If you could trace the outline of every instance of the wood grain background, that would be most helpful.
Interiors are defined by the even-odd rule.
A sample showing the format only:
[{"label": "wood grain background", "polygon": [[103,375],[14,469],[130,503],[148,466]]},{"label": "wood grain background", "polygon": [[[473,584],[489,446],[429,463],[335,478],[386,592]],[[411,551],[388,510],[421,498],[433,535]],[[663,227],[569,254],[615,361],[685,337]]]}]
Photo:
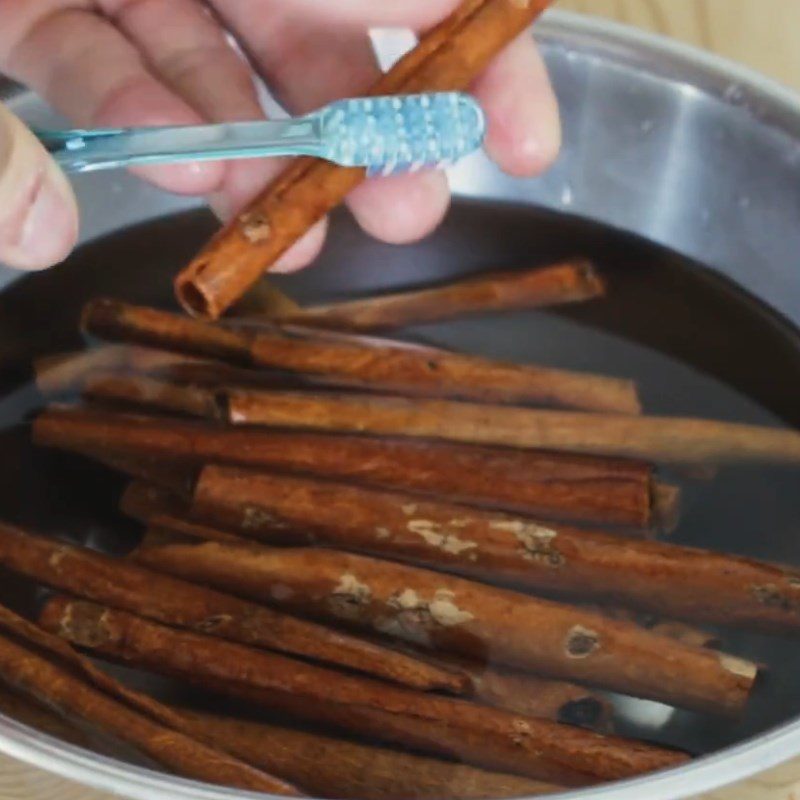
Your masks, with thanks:
[{"label": "wood grain background", "polygon": [[747,64],[795,89],[800,91],[800,0],[559,0],[558,7],[567,10],[599,15],[683,40]]}]

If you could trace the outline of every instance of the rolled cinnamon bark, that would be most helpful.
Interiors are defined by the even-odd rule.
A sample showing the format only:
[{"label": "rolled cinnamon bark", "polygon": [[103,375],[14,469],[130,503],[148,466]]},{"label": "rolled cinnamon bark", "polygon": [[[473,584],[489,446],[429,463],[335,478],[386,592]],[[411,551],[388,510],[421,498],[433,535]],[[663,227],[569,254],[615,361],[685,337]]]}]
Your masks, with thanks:
[{"label": "rolled cinnamon bark", "polygon": [[102,345],[88,350],[49,356],[37,360],[34,365],[35,380],[40,392],[46,396],[58,395],[83,389],[88,379],[100,373],[122,375],[139,374],[179,383],[197,384],[201,386],[247,386],[271,389],[297,389],[308,385],[325,386],[324,380],[311,381],[303,377],[265,370],[246,369],[217,361],[200,359],[170,351],[127,345]]},{"label": "rolled cinnamon bark", "polygon": [[654,523],[654,489],[652,468],[645,463],[611,458],[453,444],[308,433],[223,428],[195,423],[77,409],[50,409],[38,416],[33,425],[33,440],[39,445],[79,451],[87,448],[189,463],[217,462],[309,474],[387,488],[445,497],[467,504],[492,507],[550,518],[629,527],[647,527]]},{"label": "rolled cinnamon bark", "polygon": [[[662,618],[657,615],[638,612],[629,608],[610,605],[599,606],[593,605],[583,605],[586,609],[613,619],[632,622],[652,632],[681,642],[692,646],[714,648],[718,647],[721,643],[719,636],[712,632],[684,622]],[[172,542],[176,541],[175,534],[164,533],[164,537],[168,536],[173,538],[162,538],[161,543]],[[153,544],[157,541],[154,533],[152,538]],[[190,537],[195,540],[199,537]]]},{"label": "rolled cinnamon bark", "polygon": [[134,480],[124,491],[120,501],[120,510],[128,516],[147,525],[153,539],[159,533],[169,532],[173,536],[179,536],[209,540],[243,541],[242,537],[216,528],[191,521],[188,517],[188,504],[172,493],[158,486]]},{"label": "rolled cinnamon bark", "polygon": [[125,345],[95,347],[89,350],[45,356],[34,361],[33,368],[35,382],[40,392],[46,396],[56,395],[80,389],[87,375],[97,370],[110,371],[128,364],[129,347]]},{"label": "rolled cinnamon bark", "polygon": [[456,693],[467,691],[469,681],[465,677],[395,651],[237,598],[145,569],[127,561],[108,557],[92,551],[31,535],[7,525],[0,524],[0,563],[38,582],[169,624],[203,631],[218,636],[278,650],[363,672],[420,689],[443,689]]},{"label": "rolled cinnamon bark", "polygon": [[263,600],[298,613],[330,620],[478,660],[639,696],[682,707],[718,713],[737,713],[744,707],[758,671],[754,664],[720,653],[688,646],[644,630],[634,624],[612,620],[582,609],[419,568],[331,550],[278,548],[222,542],[204,542],[160,547],[145,547],[135,553],[138,561],[156,569]]},{"label": "rolled cinnamon bark", "polygon": [[118,404],[127,407],[142,407],[160,412],[167,412],[213,420],[221,420],[225,418],[225,408],[218,400],[214,390],[203,386],[188,384],[179,384],[143,375],[130,375],[104,372],[91,375],[85,380],[82,395],[89,400]]},{"label": "rolled cinnamon bark", "polygon": [[[471,684],[469,695],[476,702],[529,716],[577,725],[601,731],[609,730],[613,711],[609,702],[585,688],[569,682],[546,679],[519,672],[485,665],[477,661],[449,654],[434,654],[396,641],[393,645],[412,655],[441,665],[444,669],[463,673],[469,677]],[[198,527],[193,531],[189,525],[172,525],[168,522],[149,525],[139,546],[130,556],[136,560],[140,552],[142,564],[152,560],[155,568],[167,573],[172,573],[169,554],[164,564],[160,561],[163,547],[168,555],[172,546],[207,540],[221,540],[229,534]],[[194,553],[190,550],[186,574],[191,574]],[[198,572],[197,580],[205,580]]]},{"label": "rolled cinnamon bark", "polygon": [[472,696],[475,702],[527,716],[552,720],[560,723],[579,726],[598,731],[610,731],[613,708],[607,700],[586,688],[569,682],[542,678],[518,671],[482,665],[474,660],[450,655],[441,659],[442,665],[460,669],[470,676],[474,688]]},{"label": "rolled cinnamon bark", "polygon": [[[445,666],[462,671],[472,679],[472,697],[481,702],[532,716],[537,716],[604,729],[612,711],[606,702],[573,684],[559,681],[546,681],[521,673],[489,667],[462,657],[440,654],[433,656],[422,648],[394,643],[416,655],[442,662]],[[160,556],[157,549],[206,541],[223,541],[247,544],[249,539],[211,527],[198,524],[184,518],[155,515],[139,519],[148,526],[137,548],[131,555],[135,559],[138,553],[151,551],[156,570],[160,565]],[[633,623],[654,633],[697,647],[719,647],[721,641],[717,634],[694,625],[618,606],[581,604],[587,611],[614,619]],[[145,492],[153,487],[132,485],[129,489]],[[162,570],[170,574],[169,563]]]},{"label": "rolled cinnamon bark", "polygon": [[171,709],[122,685],[75,652],[64,642],[5,609],[0,607],[0,679],[15,690],[69,718],[84,721],[106,735],[128,744],[157,763],[183,776],[232,787],[295,796],[300,794],[293,786],[263,771],[250,766],[209,745],[209,737],[198,726]]},{"label": "rolled cinnamon bark", "polygon": [[87,749],[95,749],[96,744],[95,737],[91,736],[77,724],[71,722],[31,697],[11,690],[4,686],[0,686],[0,713],[11,719],[22,723],[38,731],[73,745]]},{"label": "rolled cinnamon bark", "polygon": [[188,463],[180,463],[146,455],[136,455],[100,448],[86,447],[88,448],[75,448],[74,452],[98,462],[115,471],[152,486],[157,487],[177,498],[190,498],[198,475],[198,468]]},{"label": "rolled cinnamon bark", "polygon": [[346,396],[334,393],[251,392],[232,390],[218,395],[227,402],[229,419],[232,423],[337,432],[350,432],[444,440],[468,443],[584,453],[680,464],[778,463],[783,464],[800,464],[800,433],[791,430],[699,419],[575,413],[504,406],[388,396]]},{"label": "rolled cinnamon bark", "polygon": [[337,380],[371,389],[420,396],[464,398],[489,402],[548,405],[625,414],[639,414],[640,408],[635,384],[626,380],[526,365],[519,365],[456,353],[421,351],[389,345],[382,347],[291,334],[285,330],[278,332],[226,327],[110,300],[96,300],[85,306],[82,321],[85,331],[110,340],[160,347],[207,358],[219,358],[240,365],[265,367]]},{"label": "rolled cinnamon bark", "polygon": [[[189,504],[179,496],[160,486],[139,480],[133,480],[125,489],[120,499],[119,509],[123,514],[145,524],[163,517],[180,519],[188,516]],[[214,539],[219,537],[212,532],[210,536],[200,538]]]},{"label": "rolled cinnamon bark", "polygon": [[574,598],[614,603],[676,618],[739,626],[785,634],[800,634],[800,571],[731,555],[655,541],[627,539],[599,531],[581,529],[373,489],[226,467],[208,466],[200,474],[191,508],[192,517],[274,543],[275,527],[285,526],[281,540],[292,530],[298,543],[316,543],[417,563],[487,581]]},{"label": "rolled cinnamon bark", "polygon": [[[341,202],[365,177],[364,169],[349,169],[311,159],[300,159],[291,166],[207,245],[176,278],[175,286],[178,297],[188,311],[216,318],[246,293],[275,261],[315,223]],[[550,4],[545,0],[527,0],[523,2],[504,0],[463,0],[447,19],[424,35],[416,48],[373,84],[368,95],[399,94],[423,91],[467,89],[488,63],[504,46],[527,28]]]},{"label": "rolled cinnamon bark", "polygon": [[210,714],[181,711],[194,722],[213,732],[214,736],[225,741],[229,751],[246,762],[284,776],[316,797],[351,800],[489,800],[543,795],[561,791],[560,787],[511,774],[492,772],[466,765],[373,745],[368,745],[288,727],[239,720]]},{"label": "rolled cinnamon bark", "polygon": [[40,618],[41,625],[73,642],[133,665],[191,680],[299,717],[335,725],[339,728],[418,750],[532,778],[573,785],[625,777],[682,763],[685,759],[681,754],[542,720],[519,716],[463,701],[405,690],[364,678],[345,675],[272,654],[193,633],[173,630],[102,606],[57,597],[48,603]]},{"label": "rolled cinnamon bark", "polygon": [[605,292],[605,285],[590,261],[583,259],[572,259],[543,267],[485,274],[455,281],[442,286],[299,309],[266,309],[266,313],[273,319],[340,330],[366,332],[440,321],[468,315],[530,309],[581,302],[602,296]]},{"label": "rolled cinnamon bark", "polygon": [[[457,669],[468,675],[472,682],[471,699],[476,702],[526,716],[547,719],[565,724],[575,725],[603,732],[610,732],[612,728],[613,707],[608,700],[585,687],[565,681],[542,678],[528,673],[483,663],[479,661],[450,653],[432,652],[424,647],[388,637],[380,637],[378,641],[392,640],[394,646],[414,655],[429,659],[451,669]],[[168,540],[157,538],[157,533],[145,535],[143,546],[158,545]]]}]

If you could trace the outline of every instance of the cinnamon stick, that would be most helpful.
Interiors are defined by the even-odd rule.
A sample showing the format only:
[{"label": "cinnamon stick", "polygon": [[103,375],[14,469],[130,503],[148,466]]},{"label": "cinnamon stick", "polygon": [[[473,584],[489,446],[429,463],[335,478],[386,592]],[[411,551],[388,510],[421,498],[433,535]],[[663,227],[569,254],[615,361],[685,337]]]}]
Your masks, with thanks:
[{"label": "cinnamon stick", "polygon": [[[533,717],[549,719],[567,724],[574,724],[598,730],[610,729],[612,710],[610,703],[585,688],[569,682],[541,678],[524,673],[486,665],[474,660],[449,654],[433,654],[396,641],[393,645],[416,657],[431,661],[448,670],[460,672],[468,676],[471,682],[469,696],[477,702]],[[141,563],[152,561],[155,569],[170,573],[169,553],[172,546],[207,540],[238,541],[230,534],[199,526],[193,528],[189,522],[184,525],[168,520],[164,523],[150,524],[138,547],[130,556],[136,560],[141,553]],[[191,551],[186,571],[187,576],[192,573],[192,558],[197,555]],[[673,637],[683,639],[683,634],[677,631],[678,623],[671,623],[676,626]],[[169,555],[163,564],[161,556],[165,552]],[[204,581],[199,572],[195,575],[199,581]],[[246,543],[242,538],[237,543]]]},{"label": "cinnamon stick", "polygon": [[351,800],[440,800],[445,797],[454,800],[497,800],[557,793],[560,787],[511,774],[492,772],[466,765],[373,745],[368,745],[288,727],[240,720],[210,714],[182,711],[197,724],[213,731],[214,736],[225,741],[228,750],[247,762],[279,774],[301,786],[315,797]]},{"label": "cinnamon stick", "polygon": [[238,365],[265,367],[342,381],[372,389],[412,395],[471,399],[489,402],[535,404],[627,414],[639,414],[640,408],[635,385],[630,381],[602,376],[510,363],[456,353],[422,351],[389,345],[382,347],[289,333],[225,327],[143,307],[127,305],[113,300],[96,300],[85,306],[82,321],[85,331],[106,339],[169,349],[192,355],[227,360]]},{"label": "cinnamon stick", "polygon": [[576,528],[373,489],[211,465],[200,473],[192,505],[192,517],[227,529],[244,531],[248,536],[274,542],[274,531],[280,527],[283,541],[293,531],[297,543],[315,543],[413,562],[487,581],[574,598],[588,598],[678,618],[791,634],[800,633],[800,571],[745,558],[661,542],[623,538],[603,532]]},{"label": "cinnamon stick", "polygon": [[395,651],[216,591],[162,575],[124,560],[111,558],[89,550],[31,535],[7,525],[0,524],[0,563],[38,582],[169,624],[208,632],[218,636],[278,650],[371,674],[420,689],[442,689],[456,693],[465,691],[469,684],[465,677]]},{"label": "cinnamon stick", "polygon": [[243,541],[240,536],[216,528],[188,520],[188,504],[172,493],[158,486],[139,481],[133,481],[125,490],[120,500],[120,509],[124,514],[145,524],[154,534],[159,531],[168,532],[174,535],[209,540]]},{"label": "cinnamon stick", "polygon": [[574,785],[624,777],[681,763],[686,759],[677,753],[546,721],[529,718],[458,700],[410,691],[367,679],[345,675],[273,654],[193,633],[173,630],[122,612],[87,603],[57,597],[49,602],[40,617],[41,625],[79,645],[130,664],[195,682],[307,720],[321,721],[352,732],[437,755],[457,758],[482,767],[514,773],[536,779]]},{"label": "cinnamon stick", "polygon": [[[365,177],[364,169],[349,169],[311,159],[301,159],[293,164],[205,247],[177,277],[175,287],[178,298],[189,312],[216,318],[240,298],[277,259],[315,223],[340,203]],[[373,84],[368,95],[399,94],[422,91],[467,89],[493,57],[508,43],[527,28],[550,4],[545,0],[463,0],[447,19],[424,35],[416,48]]]},{"label": "cinnamon stick", "polygon": [[98,462],[111,469],[122,474],[146,483],[151,486],[156,486],[178,498],[190,498],[199,469],[189,464],[183,464],[145,455],[133,455],[105,449],[86,447],[88,448],[75,448],[74,452]]},{"label": "cinnamon stick", "polygon": [[[472,683],[471,699],[475,702],[526,716],[551,720],[565,724],[576,725],[607,733],[612,727],[613,708],[610,702],[595,692],[570,682],[539,677],[530,673],[483,663],[477,660],[449,653],[432,652],[422,646],[394,639],[393,646],[417,656],[429,659],[451,669],[457,669],[468,675]],[[169,535],[159,540],[158,533],[147,532],[142,547],[176,542]],[[385,641],[387,637],[381,637],[378,641]]]},{"label": "cinnamon stick", "polygon": [[56,395],[75,390],[80,388],[86,375],[96,370],[109,371],[128,364],[129,347],[124,344],[114,346],[103,346],[84,351],[44,356],[34,361],[33,369],[35,382],[40,392],[46,396]]},{"label": "cinnamon stick", "polygon": [[[265,388],[301,388],[310,382],[302,377],[263,370],[251,370],[232,366],[223,362],[201,359],[169,351],[129,345],[102,345],[88,350],[42,357],[34,362],[35,381],[40,392],[47,397],[81,390],[89,378],[99,373],[130,374],[138,373],[179,383],[197,384],[203,386],[247,386]],[[324,382],[319,380],[314,383],[320,387]]]},{"label": "cinnamon stick", "polygon": [[713,648],[719,646],[720,640],[716,634],[698,627],[680,621],[665,619],[657,615],[644,613],[620,606],[606,605],[602,606],[590,605],[583,605],[586,609],[613,619],[632,622],[659,635],[665,636],[693,646]]},{"label": "cinnamon stick", "polygon": [[800,463],[800,433],[790,430],[701,419],[592,414],[392,396],[348,396],[332,393],[306,393],[230,390],[218,396],[227,401],[229,420],[236,424],[286,427],[335,432],[349,432],[445,440],[465,443],[574,452],[679,464],[777,463],[790,465]]},{"label": "cinnamon stick", "polygon": [[175,420],[166,420],[77,409],[50,409],[38,416],[33,425],[33,437],[36,444],[70,450],[97,449],[183,463],[215,462],[336,478],[379,487],[445,497],[472,505],[485,506],[550,518],[629,527],[648,527],[654,522],[652,468],[645,463],[611,458],[416,441],[409,439],[385,440],[353,436],[227,428]]},{"label": "cinnamon stick", "polygon": [[467,315],[531,309],[581,302],[602,296],[606,287],[591,262],[585,259],[572,259],[544,267],[486,274],[459,280],[439,287],[389,294],[357,300],[303,308],[298,310],[279,310],[271,318],[285,322],[299,322],[305,325],[349,331],[367,332],[441,321]]},{"label": "cinnamon stick", "polygon": [[[460,670],[471,677],[473,683],[472,696],[482,702],[533,716],[543,716],[564,722],[577,721],[580,716],[586,724],[603,726],[608,718],[609,710],[604,703],[581,688],[565,682],[545,681],[522,674],[487,667],[467,659],[438,654],[435,658],[451,668]],[[137,518],[147,526],[139,545],[132,555],[135,559],[138,552],[202,541],[223,541],[248,544],[248,539],[213,527],[192,522],[183,516],[135,514],[130,508],[132,517]],[[698,647],[719,647],[720,641],[718,634],[691,624],[637,611],[619,606],[581,604],[582,608],[610,618],[630,622],[655,633]],[[133,495],[153,491],[153,487],[133,483],[128,490]],[[418,648],[412,651],[417,655],[432,656]],[[161,555],[154,554],[153,558],[157,570]],[[124,494],[122,508],[126,507]],[[168,564],[164,571],[169,572]]]},{"label": "cinnamon stick", "polygon": [[284,781],[244,763],[209,745],[209,739],[203,730],[173,710],[144,695],[129,689],[98,669],[87,659],[80,656],[62,640],[26,621],[0,606],[0,680],[22,694],[55,710],[70,719],[78,719],[133,747],[159,764],[183,776],[233,787],[294,796],[299,794],[296,789]]},{"label": "cinnamon stick", "polygon": [[168,412],[212,420],[224,418],[224,410],[217,399],[216,393],[211,389],[202,386],[179,384],[143,375],[129,375],[105,372],[91,375],[84,381],[83,394],[86,399],[128,407],[142,407],[161,412]]},{"label": "cinnamon stick", "polygon": [[741,711],[757,674],[755,664],[708,650],[688,646],[644,630],[634,624],[612,620],[586,610],[423,569],[342,552],[312,548],[272,549],[257,545],[210,541],[139,549],[135,557],[152,568],[222,588],[303,614],[346,624],[470,658],[639,696],[682,707],[721,713]]},{"label": "cinnamon stick", "polygon": [[11,690],[4,686],[0,686],[0,713],[9,718],[45,734],[84,749],[95,749],[95,740],[81,728],[30,697]]}]

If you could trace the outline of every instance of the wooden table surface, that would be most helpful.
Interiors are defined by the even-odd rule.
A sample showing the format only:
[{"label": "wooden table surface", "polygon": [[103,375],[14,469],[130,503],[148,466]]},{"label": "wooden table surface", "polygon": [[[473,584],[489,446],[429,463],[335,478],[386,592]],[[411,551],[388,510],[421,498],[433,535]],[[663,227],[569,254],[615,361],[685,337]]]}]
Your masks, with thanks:
[{"label": "wooden table surface", "polygon": [[674,37],[744,63],[800,91],[800,0],[559,0],[558,7],[567,10],[599,15]]}]

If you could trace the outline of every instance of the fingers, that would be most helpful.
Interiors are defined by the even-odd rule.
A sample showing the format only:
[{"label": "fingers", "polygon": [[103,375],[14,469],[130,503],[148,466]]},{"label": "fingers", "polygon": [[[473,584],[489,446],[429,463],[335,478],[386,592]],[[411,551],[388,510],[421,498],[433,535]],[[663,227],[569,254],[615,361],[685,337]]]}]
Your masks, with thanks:
[{"label": "fingers", "polygon": [[474,85],[474,90],[487,115],[488,125],[486,148],[489,155],[503,170],[513,175],[528,176],[541,173],[556,159],[561,143],[561,129],[557,103],[544,63],[530,34],[526,32],[509,45],[494,61]]},{"label": "fingers", "polygon": [[29,130],[6,109],[0,106],[0,262],[22,269],[38,269],[53,265],[66,257],[76,242],[78,233],[78,213],[76,203],[68,181]]},{"label": "fingers", "polygon": [[219,25],[196,0],[99,0],[101,8],[117,26],[138,48],[151,70],[172,90],[209,121],[226,121],[258,119],[261,113],[250,70],[233,48]]},{"label": "fingers", "polygon": [[[250,68],[232,47],[219,24],[196,0],[101,0],[103,8],[123,32],[139,49],[152,72],[207,120],[221,122],[259,119],[263,116]],[[222,219],[228,219],[240,210],[276,176],[285,164],[283,160],[258,159],[228,162],[221,182],[209,198],[213,208]],[[322,222],[282,258],[275,268],[279,270],[293,270],[316,258],[324,240],[325,226]]]},{"label": "fingers", "polygon": [[[294,0],[282,0],[271,4],[270,25],[257,25],[256,7],[268,5],[250,0],[233,0],[223,4],[227,21],[243,41],[253,60],[270,85],[294,113],[301,113],[320,106],[336,98],[363,93],[378,77],[379,71],[364,26],[332,25],[299,13]],[[353,192],[348,199],[349,207],[364,230],[377,238],[393,243],[405,243],[415,241],[430,233],[444,217],[449,204],[449,191],[445,176],[439,172],[368,181]]]},{"label": "fingers", "polygon": [[[17,40],[6,42],[5,65],[14,76],[40,93],[55,107],[80,125],[92,127],[138,125],[196,124],[202,120],[191,107],[163,85],[148,71],[134,46],[107,21],[88,11],[63,8],[44,15],[28,17],[28,24],[19,28]],[[139,172],[163,187],[179,193],[198,194],[211,191],[222,179],[223,169],[220,164],[205,163],[143,168]],[[54,3],[42,3],[42,11]],[[6,14],[22,13],[9,9]]]},{"label": "fingers", "polygon": [[223,20],[234,33],[278,100],[296,114],[308,112],[334,99],[367,89],[379,73],[364,26],[335,25],[299,11],[294,0],[221,0],[215,4]]},{"label": "fingers", "polygon": [[373,237],[392,244],[401,244],[414,242],[430,234],[441,223],[449,207],[450,197],[448,182],[443,172],[432,171],[410,175],[401,175],[370,180],[360,186],[350,195],[349,204],[362,228]]}]

